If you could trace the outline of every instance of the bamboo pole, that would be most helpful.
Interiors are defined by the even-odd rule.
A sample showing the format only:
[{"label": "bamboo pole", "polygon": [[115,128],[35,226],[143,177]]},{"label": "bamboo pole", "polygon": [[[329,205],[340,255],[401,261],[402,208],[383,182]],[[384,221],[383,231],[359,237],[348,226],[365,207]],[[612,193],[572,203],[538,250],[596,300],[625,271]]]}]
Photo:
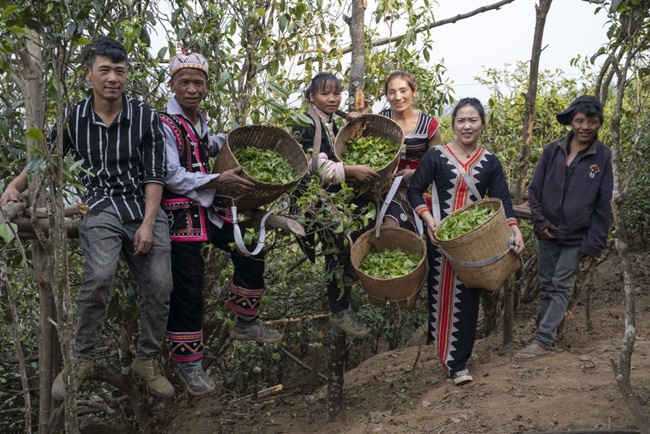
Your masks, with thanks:
[{"label": "bamboo pole", "polygon": [[[17,217],[13,219],[12,223],[16,224],[19,237],[23,239],[37,239],[31,219],[24,217]],[[66,230],[69,238],[78,238],[79,235],[76,222],[71,220],[66,220]],[[50,227],[49,226],[49,220],[45,219],[38,219],[39,227],[44,233],[46,235],[48,235]]]},{"label": "bamboo pole", "polygon": [[[84,202],[79,203],[75,203],[64,206],[64,216],[69,217],[80,214],[83,215],[87,214],[89,211],[89,206]],[[34,213],[37,218],[49,218],[49,213],[47,208],[36,208]],[[23,213],[27,217],[32,217],[32,212],[31,208],[26,208]]]}]

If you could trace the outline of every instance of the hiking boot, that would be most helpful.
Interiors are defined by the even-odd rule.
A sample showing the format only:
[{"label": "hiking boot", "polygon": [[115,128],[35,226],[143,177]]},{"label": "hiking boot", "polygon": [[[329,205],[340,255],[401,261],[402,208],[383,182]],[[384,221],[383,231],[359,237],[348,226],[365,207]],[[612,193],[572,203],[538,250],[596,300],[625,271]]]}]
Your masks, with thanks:
[{"label": "hiking boot", "polygon": [[330,313],[330,322],[339,329],[352,336],[363,337],[369,334],[370,329],[358,320],[353,312],[350,308],[349,308],[337,313]]},{"label": "hiking boot", "polygon": [[178,363],[181,380],[184,382],[189,393],[195,396],[201,396],[209,393],[215,390],[216,386],[213,380],[208,375],[200,365],[196,367],[185,367],[186,363]]},{"label": "hiking boot", "polygon": [[[94,367],[94,359],[79,358],[75,360],[75,368],[74,379],[76,383],[76,387],[78,388],[89,374],[90,374]],[[63,371],[61,371],[54,380],[51,390],[51,395],[55,400],[62,401],[65,399],[65,386],[63,378]]]},{"label": "hiking boot", "polygon": [[230,332],[230,338],[234,340],[253,340],[262,343],[274,343],[279,341],[283,338],[282,334],[272,329],[266,327],[266,326],[260,318],[256,318],[253,322],[248,323],[238,320],[234,328]]},{"label": "hiking boot", "polygon": [[144,379],[152,395],[162,398],[169,398],[173,397],[174,391],[172,384],[162,375],[159,365],[154,359],[138,359],[136,358],[131,365],[132,370],[137,374]]},{"label": "hiking boot", "polygon": [[469,373],[468,369],[465,369],[457,372],[447,379],[448,382],[455,382],[453,383],[457,385],[460,386],[473,382],[473,378]]}]

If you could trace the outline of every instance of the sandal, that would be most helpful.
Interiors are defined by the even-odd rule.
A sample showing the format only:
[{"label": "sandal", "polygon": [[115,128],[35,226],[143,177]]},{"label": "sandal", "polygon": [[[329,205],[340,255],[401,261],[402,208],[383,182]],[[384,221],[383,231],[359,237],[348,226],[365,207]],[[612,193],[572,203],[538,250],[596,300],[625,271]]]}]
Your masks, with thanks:
[{"label": "sandal", "polygon": [[532,343],[518,352],[517,352],[514,357],[516,360],[525,361],[541,358],[552,354],[551,350],[543,347],[536,343]]}]

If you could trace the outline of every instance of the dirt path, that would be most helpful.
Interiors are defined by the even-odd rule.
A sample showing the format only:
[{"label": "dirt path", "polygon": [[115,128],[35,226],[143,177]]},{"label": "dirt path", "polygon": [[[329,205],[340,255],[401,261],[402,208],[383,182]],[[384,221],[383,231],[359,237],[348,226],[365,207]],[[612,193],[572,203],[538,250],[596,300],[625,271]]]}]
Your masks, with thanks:
[{"label": "dirt path", "polygon": [[[374,356],[346,374],[345,407],[338,421],[328,422],[323,389],[312,396],[286,386],[284,397],[259,404],[240,403],[226,406],[218,398],[210,397],[179,405],[178,412],[167,433],[189,432],[193,434],[217,433],[492,433],[589,431],[606,430],[635,430],[636,425],[617,388],[611,365],[612,360],[618,362],[620,342],[624,328],[624,308],[620,268],[613,259],[599,266],[594,280],[596,286],[592,293],[593,330],[586,330],[585,306],[579,306],[563,340],[549,357],[533,361],[515,361],[513,354],[528,342],[534,332],[535,303],[520,308],[516,320],[515,343],[504,351],[501,347],[501,333],[496,333],[477,342],[469,367],[476,381],[468,386],[458,387],[445,381],[443,372],[434,356],[432,346],[420,346],[424,337],[415,338],[410,346]],[[644,404],[650,399],[650,338],[648,334],[650,323],[650,271],[648,255],[637,256],[637,323],[638,335],[633,358],[632,384]]]}]

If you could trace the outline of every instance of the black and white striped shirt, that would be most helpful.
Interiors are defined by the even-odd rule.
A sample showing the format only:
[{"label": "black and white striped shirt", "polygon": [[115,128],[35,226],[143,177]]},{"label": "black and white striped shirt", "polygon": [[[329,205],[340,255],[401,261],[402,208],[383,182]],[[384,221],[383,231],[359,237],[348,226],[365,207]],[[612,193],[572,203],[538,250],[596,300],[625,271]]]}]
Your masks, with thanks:
[{"label": "black and white striped shirt", "polygon": [[[87,191],[85,199],[93,214],[97,214],[111,204],[123,223],[143,218],[145,209],[144,185],[150,182],[164,184],[165,158],[164,134],[158,114],[143,102],[123,95],[123,109],[110,126],[106,126],[102,120],[93,110],[93,96],[84,100],[74,106],[63,141],[65,152],[71,150],[75,161],[83,160],[82,167],[90,173],[80,172],[80,178]],[[56,127],[48,139],[50,145],[54,143],[56,132]]]}]

